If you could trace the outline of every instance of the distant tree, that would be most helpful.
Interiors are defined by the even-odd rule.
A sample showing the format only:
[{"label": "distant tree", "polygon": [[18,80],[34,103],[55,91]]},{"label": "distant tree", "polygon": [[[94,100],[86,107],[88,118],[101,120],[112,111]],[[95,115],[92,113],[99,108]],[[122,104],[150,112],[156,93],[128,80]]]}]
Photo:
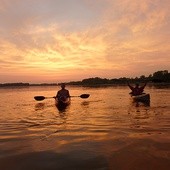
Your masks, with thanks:
[{"label": "distant tree", "polygon": [[147,78],[148,81],[151,81],[152,79],[152,74],[150,74]]},{"label": "distant tree", "polygon": [[153,76],[152,79],[153,77],[153,82],[170,82],[170,73],[168,73],[168,70],[164,70],[162,71],[158,71],[154,73],[153,72]]},{"label": "distant tree", "polygon": [[108,84],[109,80],[105,78],[104,79],[97,77],[93,78],[84,79],[82,80],[82,84],[88,85],[92,84],[90,85],[101,84]]},{"label": "distant tree", "polygon": [[22,86],[29,86],[31,84],[27,83],[24,83],[21,82],[17,83],[8,83],[0,84],[0,87],[6,87],[15,86],[13,87]]},{"label": "distant tree", "polygon": [[145,75],[141,75],[140,78],[140,80],[145,80],[146,79]]}]

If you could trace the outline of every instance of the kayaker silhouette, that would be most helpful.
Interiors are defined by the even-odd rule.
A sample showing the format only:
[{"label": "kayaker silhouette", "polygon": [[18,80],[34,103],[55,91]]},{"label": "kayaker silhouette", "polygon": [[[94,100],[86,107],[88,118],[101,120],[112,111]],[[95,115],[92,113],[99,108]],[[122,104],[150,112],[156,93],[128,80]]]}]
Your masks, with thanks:
[{"label": "kayaker silhouette", "polygon": [[65,90],[65,85],[63,82],[61,85],[61,90],[60,90],[57,92],[55,102],[57,107],[61,112],[61,110],[65,110],[65,109],[70,103],[70,95],[68,90],[66,88]]},{"label": "kayaker silhouette", "polygon": [[134,88],[133,86],[132,86],[128,83],[130,82],[127,83],[129,87],[129,88],[133,91],[129,93],[134,96],[141,95],[144,91],[145,85],[146,87],[147,81],[143,86],[139,86],[139,83],[136,83]]},{"label": "kayaker silhouette", "polygon": [[65,90],[65,83],[62,83],[61,86],[61,90],[58,91],[56,96],[58,99],[65,98],[69,98],[70,96],[69,92],[66,88]]}]

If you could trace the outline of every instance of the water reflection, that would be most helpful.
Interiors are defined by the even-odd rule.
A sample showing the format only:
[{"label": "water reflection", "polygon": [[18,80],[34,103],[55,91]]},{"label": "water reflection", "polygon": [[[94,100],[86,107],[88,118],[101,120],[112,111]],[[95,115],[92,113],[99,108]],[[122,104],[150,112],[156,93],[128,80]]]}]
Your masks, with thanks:
[{"label": "water reflection", "polygon": [[149,111],[150,107],[150,102],[143,102],[131,101],[130,106],[128,112],[128,114],[135,113],[137,113],[142,112],[140,113],[146,112],[147,113]]},{"label": "water reflection", "polygon": [[84,101],[80,104],[83,106],[88,106],[90,102],[88,101]]},{"label": "water reflection", "polygon": [[141,102],[135,101],[133,101],[132,104],[133,105],[136,107],[145,106],[145,107],[149,107],[150,105],[150,101]]},{"label": "water reflection", "polygon": [[59,112],[66,112],[64,111],[68,110],[69,107],[71,103],[70,102],[68,103],[60,103],[59,105],[59,103],[55,105]]},{"label": "water reflection", "polygon": [[130,106],[128,112],[129,116],[130,114],[131,125],[130,123],[130,128],[133,129],[133,135],[135,135],[135,137],[140,137],[141,135],[142,134],[147,132],[148,127],[150,127],[151,122],[151,118],[152,116],[149,111],[150,111],[150,102],[143,102],[131,101],[130,105],[128,106]]},{"label": "water reflection", "polygon": [[59,113],[59,115],[62,120],[66,120],[67,118],[67,111],[65,110],[60,110]]},{"label": "water reflection", "polygon": [[[0,169],[19,169],[21,157],[23,157],[22,152],[27,154],[25,165],[29,167],[32,165],[38,169],[48,167],[43,169],[61,169],[61,166],[69,166],[64,169],[69,169],[71,165],[75,165],[73,169],[134,169],[138,167],[142,169],[153,169],[149,167],[160,167],[160,169],[169,169],[162,166],[168,167],[169,156],[169,127],[170,123],[169,112],[169,89],[157,89],[153,88],[149,90],[152,95],[151,106],[150,103],[132,102],[128,96],[129,89],[124,87],[117,88],[113,87],[107,88],[89,88],[90,98],[84,100],[77,98],[73,100],[70,106],[63,110],[59,110],[50,99],[43,102],[34,102],[31,96],[35,96],[37,92],[37,87],[32,87],[26,94],[25,91],[18,93],[18,89],[12,93],[3,92],[0,99],[1,103],[0,126],[0,136],[2,139],[0,143],[1,148],[1,158]],[[57,87],[39,87],[45,96],[52,96]],[[72,87],[72,94],[80,94],[88,90],[81,87]],[[13,166],[8,168],[7,166],[12,154],[17,155],[13,157]],[[107,162],[111,161],[109,165],[101,165],[102,161],[106,158],[110,159]],[[151,164],[143,164],[142,168],[140,166],[142,162],[151,162]],[[6,159],[5,168],[2,167],[5,158]],[[44,163],[42,167],[39,167],[39,162]],[[37,152],[43,157],[36,156]],[[85,168],[85,164],[90,167]],[[66,154],[61,156],[59,153]],[[70,164],[64,164],[69,161]],[[49,149],[52,153],[48,153]],[[78,162],[77,167],[75,162]],[[8,101],[3,99],[8,99]]]},{"label": "water reflection", "polygon": [[36,103],[35,106],[35,111],[42,110],[45,108],[45,103]]}]

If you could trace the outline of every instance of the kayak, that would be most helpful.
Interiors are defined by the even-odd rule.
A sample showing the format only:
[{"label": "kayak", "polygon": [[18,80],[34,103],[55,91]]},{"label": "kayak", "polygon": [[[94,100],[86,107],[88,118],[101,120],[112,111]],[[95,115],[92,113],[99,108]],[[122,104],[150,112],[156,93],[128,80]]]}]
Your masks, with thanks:
[{"label": "kayak", "polygon": [[59,98],[55,98],[55,103],[57,107],[57,108],[61,110],[61,109],[65,109],[70,103],[71,102],[70,97],[61,97]]},{"label": "kayak", "polygon": [[150,102],[150,94],[146,93],[143,93],[143,94],[135,96],[132,95],[131,98],[132,96],[133,101],[140,102]]}]

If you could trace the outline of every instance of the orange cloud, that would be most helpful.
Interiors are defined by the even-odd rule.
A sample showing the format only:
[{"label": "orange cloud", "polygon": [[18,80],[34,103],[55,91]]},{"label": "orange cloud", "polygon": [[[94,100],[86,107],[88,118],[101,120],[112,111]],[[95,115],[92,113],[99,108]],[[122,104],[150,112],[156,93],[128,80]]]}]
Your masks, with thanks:
[{"label": "orange cloud", "polygon": [[[69,16],[62,12],[58,7],[61,6],[67,11],[68,6],[61,2],[56,6],[58,2],[50,1],[43,1],[33,1],[25,2],[17,0],[13,7],[10,1],[6,1],[6,5],[1,3],[0,13],[1,13],[0,19],[4,16],[3,21],[0,25],[0,74],[2,81],[7,81],[6,74],[9,82],[11,77],[16,77],[16,80],[40,81],[41,82],[71,80],[97,76],[112,78],[123,76],[137,76],[143,74],[149,74],[160,69],[170,69],[169,60],[169,22],[168,18],[169,10],[168,6],[169,2],[165,0],[163,4],[160,0],[153,1],[149,0],[145,0],[141,2],[134,0],[93,0],[95,1],[83,0],[77,4],[73,3],[68,12]],[[81,14],[78,17],[79,12],[89,10],[88,14]],[[56,10],[56,9],[60,10],[60,16]],[[42,7],[37,10],[39,4]],[[28,14],[27,9],[31,9]]]}]

